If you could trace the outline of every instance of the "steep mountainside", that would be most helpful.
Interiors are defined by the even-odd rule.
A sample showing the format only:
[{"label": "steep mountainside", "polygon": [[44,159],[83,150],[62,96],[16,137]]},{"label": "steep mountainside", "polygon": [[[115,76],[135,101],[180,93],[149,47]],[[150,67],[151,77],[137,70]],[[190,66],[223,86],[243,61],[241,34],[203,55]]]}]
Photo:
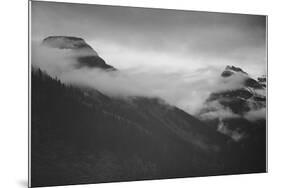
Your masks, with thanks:
[{"label": "steep mountainside", "polygon": [[[159,98],[131,97],[125,99],[110,97],[95,89],[62,84],[60,80],[52,78],[45,72],[37,68],[32,68],[31,81],[31,145],[32,149],[31,156],[31,172],[32,186],[41,186],[67,184],[138,180],[143,179],[186,177],[226,174],[260,172],[265,172],[265,158],[253,155],[259,154],[261,147],[255,144],[264,144],[260,140],[259,132],[255,133],[257,139],[251,139],[243,145],[234,141],[231,137],[221,132],[205,123],[176,107],[168,105]],[[77,53],[85,54],[85,49],[91,52],[90,57],[98,57],[96,52],[82,39],[73,37],[52,37],[44,40],[45,45],[63,50],[67,48]],[[100,68],[91,58],[87,62],[92,65],[83,68]],[[104,69],[118,71],[114,68]],[[79,65],[82,59],[77,58]]]},{"label": "steep mountainside", "polygon": [[226,154],[227,143],[229,139],[178,108],[166,105],[160,99],[138,98],[132,98],[128,100],[110,98],[95,90],[85,89],[80,89],[70,86],[66,86],[38,70],[33,70],[32,76],[32,176],[34,185],[39,186],[48,177],[47,185],[57,185],[62,181],[69,184],[81,182],[88,183],[93,182],[116,181],[140,179],[146,179],[220,174],[234,172],[238,173],[239,168],[230,166],[223,158]]},{"label": "steep mountainside", "polygon": [[97,52],[81,38],[68,36],[49,36],[42,41],[42,45],[46,46],[47,47],[61,49],[68,49],[73,51],[73,54],[75,54],[77,58],[77,61],[76,68],[86,67],[93,68],[99,68],[107,70],[116,70],[115,68],[110,65],[106,64],[106,62],[100,57],[99,57]]},{"label": "steep mountainside", "polygon": [[238,87],[233,88],[235,89],[227,89],[211,94],[205,103],[204,107],[199,114],[198,117],[206,122],[207,124],[215,126],[219,131],[231,137],[235,140],[238,141],[251,135],[252,128],[253,130],[260,126],[265,128],[266,104],[266,89],[265,78],[259,78],[259,81],[252,78],[245,72],[240,68],[232,66],[227,66],[221,75],[223,80],[225,79],[226,83],[230,83],[231,79],[238,79],[242,81],[242,84]]},{"label": "steep mountainside", "polygon": [[266,169],[266,101],[266,78],[262,77],[257,80],[252,78],[240,68],[231,66],[227,66],[221,75],[223,80],[226,79],[232,80],[238,78],[243,81],[241,86],[234,89],[228,89],[214,93],[210,95],[201,111],[197,117],[211,127],[212,127],[219,132],[228,136],[242,149],[239,152],[243,153],[243,160],[248,161],[254,165],[258,166],[262,169]]}]

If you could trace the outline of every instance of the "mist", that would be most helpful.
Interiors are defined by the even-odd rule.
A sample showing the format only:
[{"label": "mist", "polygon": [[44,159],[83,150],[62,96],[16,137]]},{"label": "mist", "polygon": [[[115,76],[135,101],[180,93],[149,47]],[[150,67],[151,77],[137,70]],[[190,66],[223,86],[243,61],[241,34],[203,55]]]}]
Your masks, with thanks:
[{"label": "mist", "polygon": [[128,97],[135,96],[158,97],[173,105],[193,114],[197,113],[211,92],[227,89],[239,88],[243,80],[235,79],[229,80],[220,78],[220,74],[227,65],[232,65],[240,67],[255,78],[266,73],[266,17],[258,15],[230,14],[203,12],[165,10],[128,7],[100,6],[101,5],[86,6],[82,4],[64,4],[45,2],[32,2],[32,40],[39,41],[51,35],[57,35],[82,37],[109,65],[115,67],[118,71],[109,72],[97,69],[90,69],[84,68],[78,69],[74,68],[75,60],[69,50],[63,50],[63,54],[59,54],[59,50],[37,48],[32,51],[35,60],[33,64],[45,70],[52,76],[57,77],[65,83],[89,86],[95,88],[108,95],[115,97]]},{"label": "mist", "polygon": [[260,108],[262,109],[255,110],[251,110],[243,116],[248,120],[254,122],[258,120],[265,119],[266,119],[266,108]]},{"label": "mist", "polygon": [[[94,88],[107,95],[113,97],[125,98],[142,96],[143,97],[155,97],[160,98],[169,104],[178,107],[191,114],[195,114],[199,111],[206,100],[212,92],[216,92],[228,89],[235,89],[243,86],[243,77],[234,75],[231,79],[227,78],[222,79],[220,75],[222,70],[214,67],[199,68],[187,70],[179,69],[168,69],[157,66],[147,66],[147,61],[142,67],[141,65],[129,67],[115,71],[106,71],[101,69],[85,67],[77,69],[75,65],[77,63],[76,59],[80,54],[75,54],[71,49],[58,49],[45,47],[38,42],[32,41],[32,65],[45,71],[52,77],[60,79],[63,83]],[[161,64],[162,58],[159,59],[153,58],[154,55],[150,53],[152,62],[157,65],[157,63]],[[177,61],[176,57],[174,60]],[[111,64],[111,62],[106,63]]]}]

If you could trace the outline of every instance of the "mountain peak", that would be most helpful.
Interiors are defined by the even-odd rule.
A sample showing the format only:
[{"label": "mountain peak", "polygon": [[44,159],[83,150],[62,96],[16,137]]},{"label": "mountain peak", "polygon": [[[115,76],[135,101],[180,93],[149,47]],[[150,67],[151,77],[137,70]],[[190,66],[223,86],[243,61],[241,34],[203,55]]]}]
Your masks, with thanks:
[{"label": "mountain peak", "polygon": [[68,49],[72,50],[75,55],[77,59],[76,69],[77,68],[85,67],[94,68],[99,68],[107,70],[116,70],[113,66],[106,64],[106,63],[90,45],[86,43],[86,42],[83,38],[71,36],[50,36],[44,39],[43,39],[42,43],[43,45],[51,48],[64,49]]},{"label": "mountain peak", "polygon": [[238,73],[238,72],[243,74],[248,75],[247,73],[240,68],[238,67],[227,65],[225,69],[222,73],[221,76],[226,77],[228,77],[234,74],[234,73]]},{"label": "mountain peak", "polygon": [[46,38],[42,41],[42,43],[43,45],[48,46],[53,48],[64,49],[82,50],[83,48],[83,50],[87,49],[93,51],[97,56],[97,54],[90,45],[87,44],[83,38],[71,36],[50,36]]},{"label": "mountain peak", "polygon": [[265,89],[267,84],[266,79],[266,75],[263,75],[257,78],[257,79],[260,84],[261,84]]}]

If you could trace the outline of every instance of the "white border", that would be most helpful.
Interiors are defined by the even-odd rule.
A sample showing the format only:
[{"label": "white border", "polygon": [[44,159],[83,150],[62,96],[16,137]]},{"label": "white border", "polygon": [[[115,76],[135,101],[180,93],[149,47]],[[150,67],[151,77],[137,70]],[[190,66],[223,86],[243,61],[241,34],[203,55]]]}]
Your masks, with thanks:
[{"label": "white border", "polygon": [[[252,1],[238,0],[214,0],[210,1],[206,0],[155,0],[151,1],[145,0],[66,0],[69,2],[73,2],[112,5],[119,5],[143,7],[178,9],[223,12],[258,14],[262,14],[269,15],[268,20],[268,60],[269,64],[268,71],[269,76],[268,79],[269,84],[268,97],[268,129],[268,163],[269,173],[265,174],[258,174],[227,176],[220,176],[204,178],[192,178],[146,181],[122,183],[115,183],[73,186],[71,187],[115,187],[113,188],[134,187],[138,188],[147,187],[161,187],[165,188],[172,187],[212,187],[216,188],[223,187],[235,188],[240,187],[253,187],[257,188],[272,187],[281,187],[280,179],[281,169],[281,152],[280,148],[281,138],[280,114],[281,98],[280,80],[281,72],[280,56],[281,34],[281,27],[280,22],[281,18],[280,3],[275,0],[269,0],[265,1],[259,0]],[[1,45],[1,65],[0,82],[1,86],[0,99],[0,146],[1,150],[0,161],[0,187],[27,187],[27,131],[28,113],[27,92],[28,88],[26,59],[28,55],[27,50],[27,35],[28,5],[27,1],[19,0],[10,0],[1,2]]]},{"label": "white border", "polygon": [[[31,78],[30,80],[31,63],[30,59],[31,55],[31,29],[31,3],[35,1],[44,1],[49,2],[51,1],[50,0],[30,0],[29,3],[29,164],[28,185],[31,186]],[[268,23],[268,16],[263,14],[259,14],[249,13],[252,15],[262,15],[266,16],[266,45],[266,59],[268,59],[267,56],[267,45]],[[69,0],[56,0],[50,2],[54,2],[69,3],[77,3],[77,1]],[[266,150],[266,172],[268,172],[268,150]],[[268,144],[268,127],[267,123],[268,121],[266,119],[266,126],[267,124],[266,131],[266,144]],[[153,7],[133,6],[130,7],[147,8],[153,8]],[[83,2],[83,3],[91,5],[93,5],[93,3]],[[268,71],[268,62],[266,62],[266,68]],[[266,118],[268,118],[268,111],[266,111]],[[227,13],[232,13],[239,14],[238,12],[229,12]],[[121,5],[115,4],[113,5],[118,6],[120,6]],[[155,8],[164,8],[162,7],[154,7]],[[267,106],[266,106],[268,109],[268,99],[267,102]],[[267,87],[268,85],[268,78],[267,80]],[[226,13],[224,12],[217,12],[220,13]],[[191,10],[194,11],[199,11],[197,10]],[[179,10],[183,10],[181,9],[176,9]],[[81,3],[79,0],[79,4]],[[97,3],[95,4],[99,4],[101,3]],[[115,183],[119,183],[121,182],[117,182]],[[268,76],[268,72],[267,75],[265,76]],[[103,5],[105,4],[100,4]],[[208,12],[210,11],[205,11]]]}]

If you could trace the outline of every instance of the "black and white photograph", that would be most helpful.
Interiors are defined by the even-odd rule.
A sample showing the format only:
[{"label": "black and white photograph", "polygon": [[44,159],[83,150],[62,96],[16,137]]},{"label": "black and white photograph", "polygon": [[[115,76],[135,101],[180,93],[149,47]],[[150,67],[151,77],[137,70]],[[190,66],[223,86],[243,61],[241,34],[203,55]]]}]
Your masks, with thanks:
[{"label": "black and white photograph", "polygon": [[30,84],[29,103],[30,118],[29,133],[29,186],[34,187],[86,184],[179,178],[258,173],[267,173],[267,16],[263,15],[165,9],[39,1],[30,1],[30,13],[29,48],[30,52],[29,73]]}]

